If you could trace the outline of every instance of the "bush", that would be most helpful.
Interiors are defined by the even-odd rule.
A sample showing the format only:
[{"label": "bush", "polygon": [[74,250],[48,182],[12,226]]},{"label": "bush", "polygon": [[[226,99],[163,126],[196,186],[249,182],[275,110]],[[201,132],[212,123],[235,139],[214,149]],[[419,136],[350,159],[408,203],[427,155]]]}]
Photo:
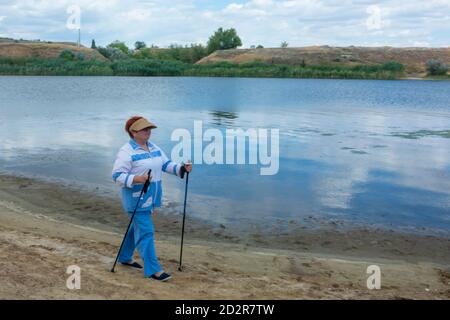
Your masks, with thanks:
[{"label": "bush", "polygon": [[85,56],[84,53],[80,52],[78,52],[75,56],[76,60],[85,60]]},{"label": "bush", "polygon": [[113,75],[112,69],[110,68],[109,63],[92,60],[76,60],[54,59],[24,58],[15,58],[1,59],[0,57],[0,74],[9,75],[90,75]]},{"label": "bush", "polygon": [[144,48],[137,50],[133,53],[132,58],[141,59],[149,59],[166,60],[173,61],[177,60],[186,63],[190,63],[192,64],[198,61],[204,57],[208,55],[206,48],[200,44],[192,44],[189,46],[183,46],[176,44],[171,44],[168,49],[148,48]]},{"label": "bush", "polygon": [[107,48],[116,48],[123,52],[126,56],[128,54],[130,50],[129,49],[124,42],[123,42],[116,40],[108,45]]},{"label": "bush", "polygon": [[150,76],[177,76],[182,75],[187,66],[183,63],[176,61],[170,61],[147,59],[128,59],[126,60],[120,60],[113,63],[111,67],[115,75]]},{"label": "bush", "polygon": [[97,51],[106,58],[109,59],[109,54],[107,49],[103,47],[97,47]]},{"label": "bush", "polygon": [[128,58],[128,56],[121,50],[117,48],[108,46],[109,47],[103,48],[105,47],[99,47],[98,50],[105,58],[115,61],[115,60],[119,60]]},{"label": "bush", "polygon": [[428,75],[435,76],[442,75],[446,75],[449,70],[449,66],[448,65],[443,63],[442,61],[434,59],[428,59],[426,63],[426,67],[428,74]]},{"label": "bush", "polygon": [[390,61],[386,63],[385,62],[382,66],[382,69],[385,70],[396,72],[403,72],[405,68],[404,69],[404,65],[395,61]]},{"label": "bush", "polygon": [[71,61],[75,59],[75,55],[72,51],[68,49],[65,49],[59,54],[59,58],[69,61]]}]

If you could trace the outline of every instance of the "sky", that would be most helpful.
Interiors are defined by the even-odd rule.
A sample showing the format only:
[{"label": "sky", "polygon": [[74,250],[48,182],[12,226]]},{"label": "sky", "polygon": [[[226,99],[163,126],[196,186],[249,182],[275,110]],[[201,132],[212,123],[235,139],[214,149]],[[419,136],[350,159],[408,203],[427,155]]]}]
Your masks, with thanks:
[{"label": "sky", "polygon": [[136,41],[144,41],[148,45],[155,44],[162,48],[175,43],[183,45],[194,43],[205,43],[217,28],[235,28],[243,43],[242,49],[258,45],[266,47],[279,47],[284,40],[291,47],[315,45],[346,46],[385,46],[408,47],[414,46],[429,47],[450,47],[450,0],[405,1],[401,0],[278,0],[236,0],[232,1],[180,0],[161,1],[131,0],[124,1],[114,0],[61,0],[57,1],[35,0],[11,1],[0,0],[0,37],[31,39],[38,39],[50,41],[76,41],[78,36],[77,26],[81,26],[81,43],[89,47],[93,38],[98,45],[105,46],[115,40],[123,41],[132,48]]}]

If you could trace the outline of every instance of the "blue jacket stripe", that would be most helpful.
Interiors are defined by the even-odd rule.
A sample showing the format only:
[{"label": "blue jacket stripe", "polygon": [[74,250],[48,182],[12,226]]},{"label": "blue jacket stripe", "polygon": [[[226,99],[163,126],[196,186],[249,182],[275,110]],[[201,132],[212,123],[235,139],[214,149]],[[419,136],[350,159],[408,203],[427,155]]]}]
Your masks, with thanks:
[{"label": "blue jacket stripe", "polygon": [[161,152],[158,150],[156,151],[154,151],[150,153],[151,158],[152,157],[156,157],[161,156]]},{"label": "blue jacket stripe", "polygon": [[117,172],[113,174],[112,177],[115,182],[119,176],[125,172]]},{"label": "blue jacket stripe", "polygon": [[162,167],[162,171],[166,172],[167,168],[167,166],[172,162],[169,160],[165,162]]},{"label": "blue jacket stripe", "polygon": [[150,154],[146,153],[142,153],[140,154],[135,154],[131,156],[132,161],[135,161],[142,160],[150,158]]},{"label": "blue jacket stripe", "polygon": [[135,154],[131,156],[132,161],[137,161],[147,159],[154,157],[156,157],[161,156],[161,152],[159,150],[148,153],[145,153]]}]

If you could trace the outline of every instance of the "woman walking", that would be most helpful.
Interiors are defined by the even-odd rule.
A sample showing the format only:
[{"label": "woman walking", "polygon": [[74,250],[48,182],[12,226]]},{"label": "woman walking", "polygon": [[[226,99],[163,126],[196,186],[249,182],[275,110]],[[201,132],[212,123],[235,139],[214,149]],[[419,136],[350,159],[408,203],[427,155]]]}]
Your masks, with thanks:
[{"label": "woman walking", "polygon": [[152,129],[157,128],[154,124],[139,115],[131,118],[126,122],[125,129],[130,137],[129,142],[122,146],[117,155],[112,172],[113,180],[122,187],[122,205],[130,217],[135,209],[143,186],[148,177],[147,173],[151,168],[150,184],[147,192],[139,202],[132,224],[125,238],[122,249],[119,255],[119,262],[124,265],[141,269],[141,265],[133,261],[133,253],[136,248],[144,263],[144,276],[161,281],[168,281],[172,277],[162,269],[156,255],[154,243],[154,229],[151,217],[154,207],[161,207],[162,189],[162,171],[181,177],[184,173],[192,170],[192,164],[180,164],[172,162],[159,147],[149,141]]}]

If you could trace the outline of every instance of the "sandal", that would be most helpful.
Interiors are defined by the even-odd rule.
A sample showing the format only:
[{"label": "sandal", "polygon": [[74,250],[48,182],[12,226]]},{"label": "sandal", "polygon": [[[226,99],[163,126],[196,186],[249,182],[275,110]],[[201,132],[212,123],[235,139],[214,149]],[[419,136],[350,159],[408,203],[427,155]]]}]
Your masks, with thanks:
[{"label": "sandal", "polygon": [[138,263],[136,262],[128,263],[130,262],[123,263],[125,262],[121,262],[122,265],[131,267],[139,269],[140,269],[144,268]]},{"label": "sandal", "polygon": [[171,275],[163,272],[160,276],[152,275],[151,278],[159,281],[164,282],[170,279],[171,279]]}]

